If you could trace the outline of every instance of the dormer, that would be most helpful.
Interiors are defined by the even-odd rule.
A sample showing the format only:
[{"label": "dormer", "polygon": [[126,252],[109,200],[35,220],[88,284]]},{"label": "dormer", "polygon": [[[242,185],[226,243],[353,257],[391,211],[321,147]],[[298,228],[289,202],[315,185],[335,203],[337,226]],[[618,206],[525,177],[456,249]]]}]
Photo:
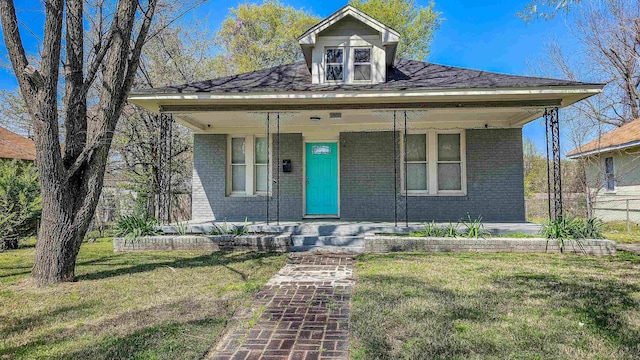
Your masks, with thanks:
[{"label": "dormer", "polygon": [[400,38],[398,32],[351,6],[347,5],[312,27],[299,37],[299,42],[307,65],[312,75],[312,84],[375,84],[385,82],[387,67],[393,65],[398,44]]}]

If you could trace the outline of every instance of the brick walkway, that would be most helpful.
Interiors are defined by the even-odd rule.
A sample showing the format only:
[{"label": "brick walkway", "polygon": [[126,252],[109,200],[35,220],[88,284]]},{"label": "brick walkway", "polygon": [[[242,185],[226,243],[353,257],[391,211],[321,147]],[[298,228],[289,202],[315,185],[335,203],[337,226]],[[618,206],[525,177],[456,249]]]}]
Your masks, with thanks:
[{"label": "brick walkway", "polygon": [[349,317],[353,267],[354,260],[353,256],[332,254],[290,254],[289,261],[258,293],[252,307],[235,317],[236,325],[219,342],[206,358],[219,360],[226,359],[348,359]]}]

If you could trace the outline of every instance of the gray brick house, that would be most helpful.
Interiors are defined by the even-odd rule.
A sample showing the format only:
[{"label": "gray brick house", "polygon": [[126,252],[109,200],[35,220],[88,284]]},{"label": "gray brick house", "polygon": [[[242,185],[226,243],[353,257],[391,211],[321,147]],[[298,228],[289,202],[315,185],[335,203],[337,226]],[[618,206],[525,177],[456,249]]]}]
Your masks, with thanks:
[{"label": "gray brick house", "polygon": [[350,6],[345,6],[307,31],[298,38],[305,61],[243,74],[157,89],[139,90],[130,94],[129,101],[152,111],[168,114],[194,131],[194,154],[192,218],[199,221],[244,220],[299,220],[307,218],[337,218],[350,221],[385,221],[409,219],[413,221],[455,221],[469,214],[490,221],[525,221],[522,155],[522,126],[540,117],[545,110],[562,108],[601,91],[602,85],[570,81],[499,74],[396,58],[396,50],[401,38],[396,31]]}]

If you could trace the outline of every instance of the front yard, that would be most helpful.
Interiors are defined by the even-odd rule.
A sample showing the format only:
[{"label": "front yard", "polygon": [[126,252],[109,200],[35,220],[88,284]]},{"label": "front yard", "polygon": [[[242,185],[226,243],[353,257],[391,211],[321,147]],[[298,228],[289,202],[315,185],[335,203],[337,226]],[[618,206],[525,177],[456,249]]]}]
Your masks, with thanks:
[{"label": "front yard", "polygon": [[114,253],[110,238],[93,243],[84,244],[81,250],[76,271],[79,281],[40,289],[32,287],[26,282],[34,257],[34,247],[0,253],[0,355],[1,359],[36,358],[113,359],[181,359],[200,358],[215,341],[239,304],[251,300],[252,296],[285,262],[286,255],[239,253],[231,254],[178,251],[170,252]]},{"label": "front yard", "polygon": [[620,251],[617,257],[582,257],[566,255],[483,254],[463,253],[365,255],[360,257],[355,270],[357,279],[352,303],[351,326],[351,359],[638,359],[640,355],[640,257]]}]

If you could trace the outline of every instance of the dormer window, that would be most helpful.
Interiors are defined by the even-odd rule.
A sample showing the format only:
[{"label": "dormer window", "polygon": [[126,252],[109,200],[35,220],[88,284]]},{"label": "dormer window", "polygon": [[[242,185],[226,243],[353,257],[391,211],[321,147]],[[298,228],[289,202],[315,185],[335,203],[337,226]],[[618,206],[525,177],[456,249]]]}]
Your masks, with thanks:
[{"label": "dormer window", "polygon": [[354,75],[353,77],[354,81],[371,81],[371,48],[354,48]]},{"label": "dormer window", "polygon": [[393,66],[400,38],[399,33],[352,6],[347,5],[327,18],[319,22],[304,33],[298,39],[307,67],[311,71],[312,84],[334,84],[341,83],[363,85],[384,83],[386,79],[386,72],[389,67]]},{"label": "dormer window", "polygon": [[344,81],[344,48],[326,48],[326,81]]}]

